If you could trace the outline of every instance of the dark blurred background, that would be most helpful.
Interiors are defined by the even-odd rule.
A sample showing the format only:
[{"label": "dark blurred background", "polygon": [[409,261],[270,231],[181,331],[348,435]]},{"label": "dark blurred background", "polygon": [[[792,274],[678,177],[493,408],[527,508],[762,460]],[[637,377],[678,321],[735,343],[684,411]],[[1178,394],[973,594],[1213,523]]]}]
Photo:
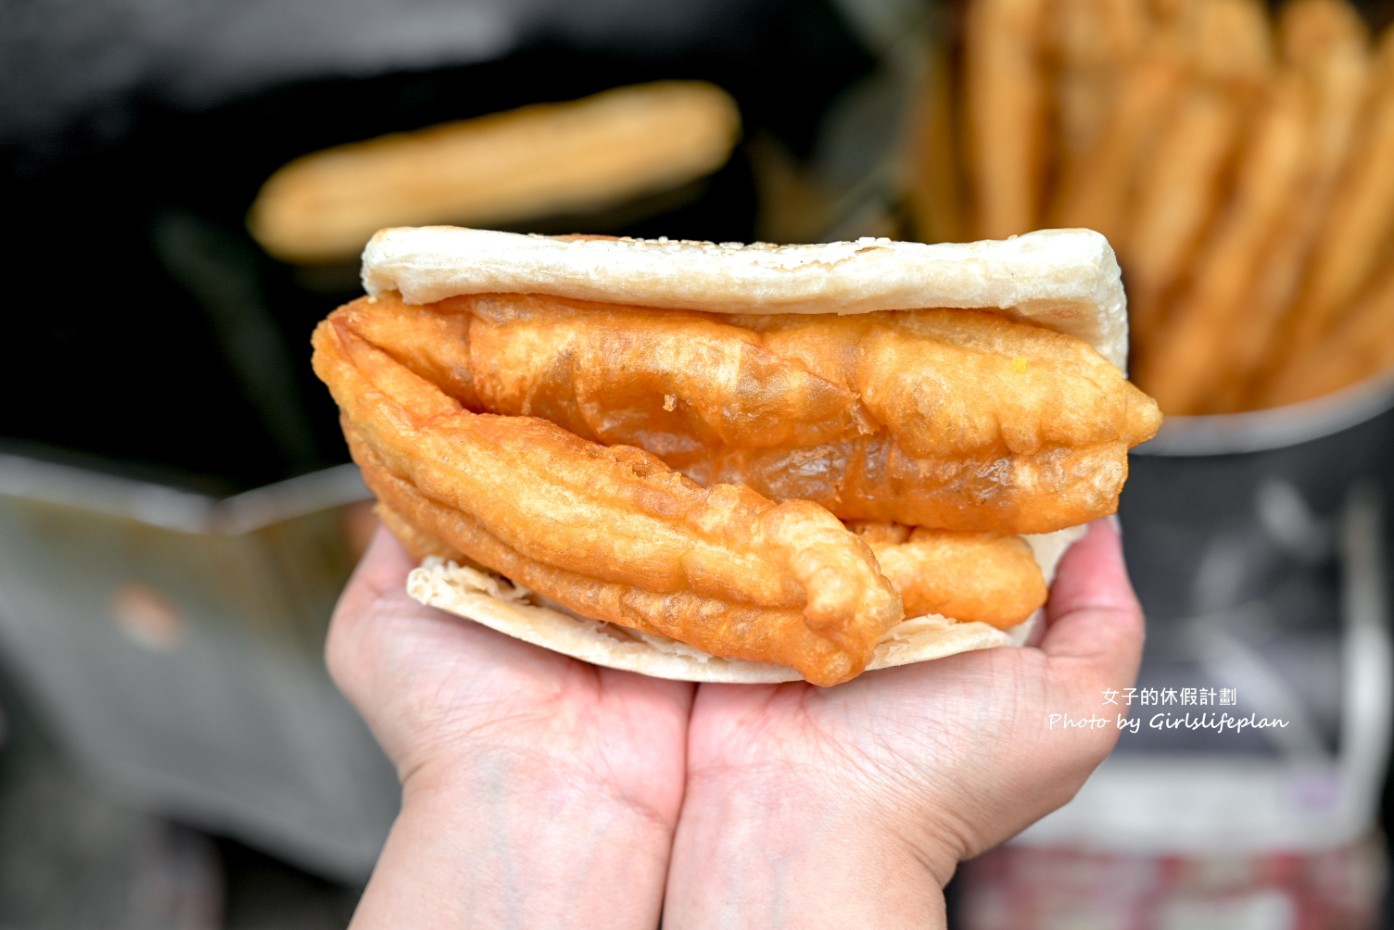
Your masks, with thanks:
[{"label": "dark blurred background", "polygon": [[[40,380],[28,366],[7,366],[0,389],[27,402],[4,405],[0,435],[47,453],[77,453],[156,475],[166,482],[226,495],[344,461],[335,413],[305,362],[308,333],[329,307],[358,293],[356,259],[301,268],[271,259],[246,232],[245,218],[263,181],[292,158],[343,143],[656,79],[700,79],[717,83],[736,99],[751,135],[768,134],[798,156],[811,152],[821,115],[837,93],[872,67],[871,54],[827,3],[713,1],[659,6],[615,0],[579,5],[550,2],[374,4],[106,2],[80,5],[44,0],[3,6],[0,112],[0,175],[17,235],[9,293],[26,311],[12,314],[9,341],[55,363]],[[639,217],[531,217],[525,227],[596,230],[738,240],[753,236],[756,204],[750,169],[739,152],[698,197],[674,211]]]}]

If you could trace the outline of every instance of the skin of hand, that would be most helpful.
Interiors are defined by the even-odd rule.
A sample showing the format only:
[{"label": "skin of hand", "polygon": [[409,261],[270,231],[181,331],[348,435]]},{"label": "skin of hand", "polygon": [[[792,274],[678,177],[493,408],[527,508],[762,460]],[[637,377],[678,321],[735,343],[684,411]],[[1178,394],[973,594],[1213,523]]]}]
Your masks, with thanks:
[{"label": "skin of hand", "polygon": [[[330,671],[394,762],[403,781],[403,807],[354,919],[353,927],[482,926],[657,927],[694,927],[943,926],[943,889],[959,861],[996,845],[1071,798],[1119,736],[1103,693],[1132,685],[1140,659],[1143,620],[1127,579],[1115,523],[1102,521],[1065,555],[1053,586],[1043,634],[1035,646],[977,652],[868,674],[831,690],[805,684],[700,686],[661,681],[585,665],[416,604],[403,591],[410,558],[380,530],[340,602],[326,647]],[[1109,726],[1089,728],[1050,726],[1051,714],[1108,718]]]},{"label": "skin of hand", "polygon": [[[926,663],[874,672],[829,690],[798,683],[767,686],[701,685],[693,704],[688,739],[688,784],[670,867],[664,928],[743,927],[944,926],[942,890],[960,861],[995,846],[1070,799],[1117,742],[1119,707],[1105,706],[1105,690],[1121,691],[1136,679],[1143,641],[1143,617],[1127,578],[1116,521],[1097,521],[1060,564],[1037,645],[965,653]],[[1075,721],[1106,718],[1104,726],[1066,728],[1056,713]]]},{"label": "skin of hand", "polygon": [[331,624],[325,655],[333,679],[363,717],[396,768],[403,785],[403,806],[353,920],[354,928],[418,926],[487,926],[656,927],[659,920],[667,862],[684,790],[686,728],[694,686],[594,667],[532,646],[416,603],[405,592],[405,577],[414,564],[391,535],[379,529],[344,593]]}]

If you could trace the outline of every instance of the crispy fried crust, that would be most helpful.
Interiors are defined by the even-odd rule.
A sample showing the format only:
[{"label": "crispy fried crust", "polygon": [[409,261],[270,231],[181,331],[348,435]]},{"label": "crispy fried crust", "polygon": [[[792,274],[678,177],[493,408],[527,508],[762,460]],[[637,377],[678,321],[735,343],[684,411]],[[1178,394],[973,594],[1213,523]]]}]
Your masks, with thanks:
[{"label": "crispy fried crust", "polygon": [[[960,623],[981,623],[1004,630],[1020,625],[1045,603],[1048,591],[1044,574],[1030,545],[1022,537],[988,533],[960,533],[894,524],[858,521],[847,526],[870,546],[880,569],[900,596],[908,619],[934,615],[953,618]],[[379,500],[377,514],[417,560],[438,559],[477,571],[486,569]]]},{"label": "crispy fried crust", "polygon": [[1152,436],[1160,422],[1155,404],[1080,340],[987,313],[938,310],[877,312],[850,316],[722,316],[678,311],[656,314],[637,308],[527,295],[488,295],[453,298],[425,307],[410,307],[390,294],[355,302],[337,313],[396,359],[476,411],[542,417],[587,440],[646,449],[703,485],[744,484],[775,500],[814,500],[841,518],[903,522],[969,532],[1039,533],[1076,525],[1114,510],[1125,479],[1128,448]]},{"label": "crispy fried crust", "polygon": [[883,523],[857,523],[850,525],[871,547],[881,569],[901,596],[907,616],[916,617],[932,614],[980,622],[1005,630],[1024,621],[1046,602],[1047,585],[1030,547],[1021,537],[989,533],[963,533]]},{"label": "crispy fried crust", "polygon": [[855,676],[864,667],[878,639],[903,617],[901,602],[866,546],[825,510],[805,501],[773,503],[745,487],[725,485],[702,489],[636,448],[598,446],[537,418],[474,414],[359,336],[341,319],[331,319],[316,329],[314,366],[340,405],[351,447],[371,489],[396,513],[437,539],[579,613],[679,639],[715,654],[792,666],[814,683],[831,684]]}]

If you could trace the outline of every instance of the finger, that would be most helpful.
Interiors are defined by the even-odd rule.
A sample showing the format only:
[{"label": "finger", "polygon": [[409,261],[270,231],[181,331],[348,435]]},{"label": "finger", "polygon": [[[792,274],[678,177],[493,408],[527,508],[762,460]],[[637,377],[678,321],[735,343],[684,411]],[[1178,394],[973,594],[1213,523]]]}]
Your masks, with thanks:
[{"label": "finger", "polygon": [[391,592],[402,589],[407,575],[416,563],[397,540],[386,528],[379,524],[363,556],[350,579],[339,605],[340,611],[363,608],[386,592]]},{"label": "finger", "polygon": [[386,638],[393,638],[397,643],[429,641],[437,651],[448,644],[451,650],[470,648],[529,651],[532,647],[454,614],[421,604],[407,592],[407,575],[419,565],[389,529],[380,525],[340,598],[331,623],[329,648],[332,655],[340,641],[351,642],[357,650],[379,650]]},{"label": "finger", "polygon": [[385,601],[398,597],[405,598],[405,578],[415,563],[389,531],[379,525],[339,599],[332,616],[325,647],[325,659],[331,675],[340,688],[350,695],[355,691],[355,679],[363,632],[371,626]]},{"label": "finger", "polygon": [[334,614],[326,647],[326,659],[333,678],[352,701],[367,695],[381,693],[371,675],[380,670],[384,656],[417,655],[432,662],[467,662],[476,677],[491,669],[508,668],[516,672],[528,672],[543,680],[554,679],[570,661],[544,648],[517,639],[447,611],[425,606],[407,594],[406,577],[418,564],[390,530],[380,525],[342,594]]},{"label": "finger", "polygon": [[1111,684],[1132,682],[1138,672],[1144,635],[1143,614],[1128,577],[1116,521],[1106,519],[1093,522],[1086,536],[1067,552],[1060,565],[1046,609],[1047,628],[1040,646],[1051,658],[1081,660],[1088,664],[1097,680]]}]

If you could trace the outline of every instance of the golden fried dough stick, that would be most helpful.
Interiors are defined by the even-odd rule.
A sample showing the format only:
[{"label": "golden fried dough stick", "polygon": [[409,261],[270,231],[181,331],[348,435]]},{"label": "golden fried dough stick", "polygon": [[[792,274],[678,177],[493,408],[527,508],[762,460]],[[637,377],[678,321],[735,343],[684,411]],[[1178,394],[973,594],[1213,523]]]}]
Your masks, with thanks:
[{"label": "golden fried dough stick", "polygon": [[1394,371],[1394,249],[1387,249],[1384,268],[1368,288],[1351,300],[1349,310],[1326,334],[1303,348],[1290,362],[1278,371],[1274,380],[1259,399],[1259,406],[1277,406],[1311,399],[1351,385],[1382,372]]},{"label": "golden fried dough stick", "polygon": [[585,616],[612,622],[645,632],[664,635],[704,633],[686,641],[716,655],[789,665],[814,684],[832,685],[857,675],[866,663],[850,657],[835,640],[812,629],[804,612],[799,609],[745,605],[688,592],[657,592],[639,587],[596,579],[561,567],[529,560],[482,529],[470,516],[430,498],[406,480],[393,474],[367,445],[350,432],[350,448],[364,472],[365,483],[405,524],[426,529],[411,536],[417,540],[435,535],[480,554],[479,562],[499,571],[513,581]]},{"label": "golden fried dough stick", "polygon": [[1216,410],[1231,411],[1243,405],[1260,370],[1274,352],[1282,322],[1296,298],[1302,272],[1317,241],[1323,215],[1348,156],[1369,74],[1369,32],[1357,13],[1343,0],[1292,0],[1280,11],[1279,32],[1284,64],[1299,80],[1306,125],[1302,171],[1296,180],[1294,194],[1278,223],[1269,232],[1269,245],[1246,297],[1247,309],[1234,318],[1234,327],[1222,338],[1227,347],[1227,361],[1214,403]]},{"label": "golden fried dough stick", "polygon": [[[1046,600],[1048,589],[1040,567],[1026,541],[1020,537],[991,533],[964,533],[895,524],[854,521],[846,525],[871,548],[880,569],[901,597],[907,620],[935,613],[963,623],[982,622],[1004,630],[1027,620]],[[417,560],[435,556],[480,569],[479,565],[381,502],[375,507],[379,517]]]},{"label": "golden fried dough stick", "polygon": [[[1021,537],[989,533],[961,533],[895,524],[855,521],[847,526],[871,548],[883,573],[901,597],[907,619],[934,614],[953,618],[956,622],[982,622],[1004,630],[1027,620],[1046,600],[1048,590],[1042,571],[1028,544]],[[479,565],[379,501],[375,512],[417,560],[434,556],[480,569]]]},{"label": "golden fried dough stick", "polygon": [[[458,297],[419,309],[401,304],[394,294],[361,299],[338,312],[348,325],[428,379],[442,385],[448,376],[461,392],[445,389],[467,406],[493,413],[542,416],[587,439],[683,452],[701,445],[738,448],[803,447],[886,432],[913,456],[989,451],[1031,453],[1056,446],[1080,446],[1122,439],[1133,445],[1150,436],[1158,424],[1154,407],[1113,365],[1080,340],[987,312],[932,310],[847,315],[716,315],[599,304],[533,295]],[[399,321],[397,330],[378,322],[381,317]],[[454,341],[437,339],[448,328]]]},{"label": "golden fried dough stick", "polygon": [[[432,557],[455,560],[475,568],[478,564],[466,557],[452,546],[427,532],[378,499],[374,507],[374,513],[382,523],[397,539],[413,558],[419,561]],[[346,433],[346,439],[351,445],[357,441],[351,433]],[[371,450],[363,449],[364,457],[372,457]]]},{"label": "golden fried dough stick", "polygon": [[[444,384],[452,372],[462,402],[496,414],[542,416],[582,438],[641,447],[703,484],[746,483],[779,500],[812,499],[842,517],[895,520],[967,530],[1046,532],[1111,512],[1126,474],[1126,449],[1156,433],[1157,407],[1081,341],[984,312],[931,310],[850,315],[719,316],[584,303],[556,298],[483,296],[454,298],[425,308],[405,307],[391,294],[336,310],[340,324],[378,340],[381,347],[429,380]],[[446,323],[411,326],[413,316],[448,318],[461,334],[452,343],[434,341]]]},{"label": "golden fried dough stick", "polygon": [[631,308],[524,295],[460,297],[425,306],[406,305],[394,292],[375,299],[361,298],[335,312],[339,321],[472,410],[501,414],[540,416],[579,436],[608,444],[632,444],[659,454],[702,445],[808,445],[871,431],[865,411],[853,393],[760,346],[760,337],[712,315],[676,311],[653,315]]},{"label": "golden fried dough stick", "polygon": [[732,317],[733,321],[758,333],[765,347],[836,383],[848,385],[859,397],[872,421],[911,456],[929,457],[994,451],[1030,455],[1058,447],[1083,447],[1112,441],[1134,445],[1152,436],[1161,422],[1153,402],[1083,341],[985,311],[927,309],[841,316],[781,315]]},{"label": "golden fried dough stick", "polygon": [[1277,226],[1288,208],[1307,161],[1307,116],[1300,80],[1293,73],[1282,74],[1239,162],[1233,201],[1213,229],[1193,266],[1193,278],[1177,301],[1165,330],[1158,330],[1159,340],[1138,358],[1136,379],[1169,415],[1214,412],[1214,401],[1227,357],[1233,349],[1226,337],[1235,330],[1237,318],[1249,310],[1245,299],[1269,244],[1269,231]]},{"label": "golden fried dough stick", "polygon": [[1140,160],[1132,189],[1137,197],[1111,236],[1127,264],[1131,327],[1141,357],[1161,337],[1157,331],[1165,324],[1169,293],[1193,260],[1207,230],[1226,198],[1222,186],[1250,111],[1262,86],[1272,78],[1274,51],[1266,12],[1259,0],[1204,0],[1186,5],[1173,26],[1185,50],[1187,76],[1170,109],[1158,114],[1161,126],[1154,143]]},{"label": "golden fried dough stick", "polygon": [[974,238],[1000,239],[1039,227],[1046,158],[1046,89],[1043,41],[1046,0],[980,0],[969,5],[965,30],[965,123],[966,157],[972,179],[977,221]]},{"label": "golden fried dough stick", "polygon": [[394,512],[472,558],[582,614],[681,639],[714,654],[792,665],[811,682],[830,684],[852,677],[863,668],[880,636],[903,617],[900,601],[867,548],[823,509],[803,501],[774,504],[745,487],[726,485],[702,489],[638,449],[590,444],[543,420],[472,413],[332,317],[315,331],[315,369],[340,405],[350,443],[370,486]]},{"label": "golden fried dough stick", "polygon": [[1047,599],[1047,585],[1029,546],[1021,537],[987,533],[960,533],[884,523],[854,523],[849,526],[869,544],[882,571],[901,595],[907,617],[938,614],[962,621],[981,621],[999,628],[1009,628],[1029,618]]},{"label": "golden fried dough stick", "polygon": [[542,416],[581,436],[609,444],[634,444],[657,453],[669,443],[656,437],[670,433],[675,451],[703,444],[743,446],[810,445],[874,429],[852,389],[762,345],[759,335],[732,325],[719,316],[692,312],[651,313],[633,307],[587,303],[540,296],[483,296],[454,298],[443,306],[472,313],[471,354],[480,401],[492,412]]},{"label": "golden fried dough stick", "polygon": [[1158,331],[1166,324],[1169,293],[1181,279],[1187,263],[1192,259],[1223,195],[1220,190],[1222,173],[1237,140],[1243,114],[1226,95],[1208,90],[1194,90],[1179,101],[1168,131],[1163,133],[1137,184],[1138,198],[1121,232],[1119,246],[1128,260],[1130,325],[1137,359],[1143,358],[1160,337]]},{"label": "golden fried dough stick", "polygon": [[434,385],[465,408],[476,411],[483,409],[475,389],[471,353],[470,330],[473,319],[467,314],[433,313],[420,306],[406,305],[395,293],[381,298],[361,298],[338,309],[334,316],[336,326],[387,353],[394,360],[424,380]]},{"label": "golden fried dough stick", "polygon": [[966,532],[1045,533],[1080,524],[1115,511],[1128,472],[1126,443],[1118,442],[1075,448],[1058,448],[1030,455],[915,458],[883,436],[822,445],[811,449],[711,450],[675,460],[674,467],[701,483],[741,482],[773,500],[802,499],[820,504],[843,519],[904,523]]},{"label": "golden fried dough stick", "polygon": [[1394,27],[1388,27],[1381,36],[1358,125],[1358,135],[1351,155],[1343,170],[1329,208],[1317,236],[1317,245],[1298,306],[1294,310],[1275,370],[1281,371],[1285,360],[1305,352],[1312,342],[1325,333],[1379,266],[1392,260],[1385,245],[1394,233]]}]

